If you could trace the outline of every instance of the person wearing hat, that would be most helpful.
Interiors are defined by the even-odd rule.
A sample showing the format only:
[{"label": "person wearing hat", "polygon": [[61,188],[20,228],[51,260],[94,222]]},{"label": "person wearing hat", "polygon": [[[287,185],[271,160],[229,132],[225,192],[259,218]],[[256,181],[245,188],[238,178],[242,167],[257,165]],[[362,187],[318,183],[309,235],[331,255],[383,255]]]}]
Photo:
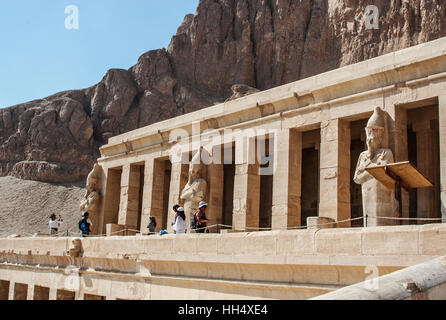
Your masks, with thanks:
[{"label": "person wearing hat", "polygon": [[204,233],[206,229],[208,221],[206,217],[206,216],[205,212],[208,206],[208,204],[206,202],[202,201],[199,203],[199,207],[198,210],[195,214],[196,228],[196,233]]},{"label": "person wearing hat", "polygon": [[60,226],[63,222],[62,217],[61,219],[60,215],[58,220],[56,220],[56,215],[54,214],[53,213],[50,217],[49,225],[50,229],[50,235],[52,236],[57,234]]},{"label": "person wearing hat", "polygon": [[173,229],[175,234],[183,234],[187,232],[186,218],[185,214],[184,209],[183,207],[177,207],[175,221],[173,225]]},{"label": "person wearing hat", "polygon": [[173,209],[173,210],[176,214],[178,210],[178,208],[182,207],[178,204],[175,204],[172,209]]}]

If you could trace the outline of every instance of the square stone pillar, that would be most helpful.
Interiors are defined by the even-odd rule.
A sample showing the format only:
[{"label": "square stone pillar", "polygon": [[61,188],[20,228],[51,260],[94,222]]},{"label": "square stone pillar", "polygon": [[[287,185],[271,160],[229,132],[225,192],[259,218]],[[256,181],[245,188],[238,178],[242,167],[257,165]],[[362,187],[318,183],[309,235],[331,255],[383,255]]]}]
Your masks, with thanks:
[{"label": "square stone pillar", "polygon": [[[408,128],[407,121],[407,109],[393,105],[386,107],[385,111],[390,115],[391,123],[388,123],[388,146],[392,151],[394,155],[394,162],[401,162],[408,161],[408,139],[407,132]],[[409,193],[402,188],[402,215],[405,219],[410,217],[410,212]],[[411,221],[397,221],[392,224],[409,224]]]},{"label": "square stone pillar", "polygon": [[[320,159],[320,192],[319,217],[323,217],[330,218],[336,221],[346,220],[351,218],[350,201],[350,184],[352,180],[350,176],[350,132],[349,123],[340,119],[335,119],[321,123],[321,130]],[[351,227],[351,222],[346,222],[335,225],[338,227]]]},{"label": "square stone pillar", "polygon": [[302,160],[302,133],[291,129],[287,129],[278,131],[274,138],[277,146],[277,154],[274,155],[275,167],[273,178],[272,220],[272,230],[286,229],[289,227],[296,227],[301,225],[301,192]]},{"label": "square stone pillar", "polygon": [[27,288],[27,300],[35,300],[34,291],[35,293],[35,285],[33,284],[29,284]]},{"label": "square stone pillar", "polygon": [[[417,168],[426,178],[434,184],[434,187],[424,188],[417,189],[417,218],[438,218],[439,208],[439,200],[435,188],[438,187],[437,180],[439,163],[438,165],[437,141],[436,137],[437,133],[434,127],[433,129],[430,119],[418,122],[414,122],[412,127],[414,132],[416,132],[417,148]],[[428,223],[428,221],[422,221],[422,220],[417,223],[422,224]]]},{"label": "square stone pillar", "polygon": [[439,96],[439,127],[440,149],[440,179],[441,201],[441,206],[442,222],[446,224],[446,94]]},{"label": "square stone pillar", "polygon": [[256,138],[248,138],[244,137],[244,142],[248,142],[248,147],[242,145],[245,144],[240,141],[236,141],[236,164],[234,182],[233,213],[233,226],[234,230],[251,232],[258,231],[259,224],[260,194],[260,184],[259,165],[256,156]]},{"label": "square stone pillar", "polygon": [[135,229],[138,223],[138,213],[140,181],[140,168],[139,166],[127,164],[123,168],[121,179],[121,185],[120,206],[119,213],[118,224],[127,226],[127,227]]},{"label": "square stone pillar", "polygon": [[14,293],[15,287],[15,283],[11,281],[9,286],[8,299],[9,300],[14,300]]},{"label": "square stone pillar", "polygon": [[[224,186],[224,168],[223,164],[210,164],[207,171],[208,177],[208,184],[207,201],[209,206],[206,212],[206,216],[209,221],[208,226],[219,224],[223,224],[223,208]],[[212,233],[219,233],[219,228],[215,227],[209,230]]]},{"label": "square stone pillar", "polygon": [[[172,224],[174,222],[175,216],[173,213],[172,208],[175,204],[184,205],[180,197],[181,193],[186,185],[188,180],[188,175],[189,165],[181,162],[172,163],[171,172],[171,176],[169,192],[168,218],[167,229],[169,233],[173,233]],[[189,221],[186,221],[186,224],[189,232]]]},{"label": "square stone pillar", "polygon": [[147,225],[149,224],[151,216],[156,217],[157,225],[156,231],[161,230],[162,225],[164,197],[164,187],[165,165],[166,161],[163,159],[151,159],[146,161],[145,165],[143,198],[142,211],[141,225],[140,229],[141,233],[148,233]]},{"label": "square stone pillar", "polygon": [[57,300],[57,287],[50,287],[49,292],[49,299],[50,301],[54,301]]}]

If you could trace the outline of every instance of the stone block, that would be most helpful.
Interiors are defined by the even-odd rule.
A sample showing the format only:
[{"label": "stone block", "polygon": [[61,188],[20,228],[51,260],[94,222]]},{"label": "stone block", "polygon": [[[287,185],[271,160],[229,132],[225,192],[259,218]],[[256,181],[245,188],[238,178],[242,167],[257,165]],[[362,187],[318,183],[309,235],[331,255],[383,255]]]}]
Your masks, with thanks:
[{"label": "stone block", "polygon": [[83,256],[88,257],[97,257],[103,255],[105,255],[111,258],[121,257],[127,254],[132,255],[136,255],[144,253],[145,248],[145,244],[146,238],[142,237],[129,237],[111,236],[113,237],[99,238],[82,238],[82,244]]},{"label": "stone block", "polygon": [[314,254],[314,237],[315,233],[314,230],[295,230],[291,231],[284,232],[279,236],[277,238],[277,255],[310,255]]},{"label": "stone block", "polygon": [[146,246],[145,251],[151,254],[167,254],[165,255],[171,254],[174,252],[173,247],[173,239],[165,236],[150,236],[151,238],[147,240],[145,244]]},{"label": "stone block", "polygon": [[235,233],[233,234],[229,234],[222,237],[218,239],[218,249],[217,253],[225,255],[240,255],[246,253],[246,243],[244,239],[247,235],[246,233]]},{"label": "stone block", "polygon": [[336,141],[333,141],[329,142],[321,143],[320,164],[320,168],[323,169],[332,168],[337,166],[338,164],[338,155],[339,149],[338,142]]},{"label": "stone block", "polygon": [[424,225],[420,227],[419,236],[419,253],[425,255],[446,255],[446,224],[434,224],[430,225]]},{"label": "stone block", "polygon": [[196,254],[197,252],[198,242],[198,238],[194,237],[195,238],[191,238],[191,236],[185,235],[176,235],[174,239],[173,240],[173,252],[177,253],[192,254]]},{"label": "stone block", "polygon": [[307,228],[310,229],[323,229],[334,228],[336,225],[335,220],[331,218],[325,217],[308,217],[307,220]]},{"label": "stone block", "polygon": [[362,252],[365,255],[418,255],[418,229],[414,226],[408,226],[394,227],[388,226],[386,227],[372,227],[363,229]]},{"label": "stone block", "polygon": [[335,229],[330,230],[320,230],[315,236],[315,254],[323,254],[338,255],[342,254],[361,255],[361,236],[362,238],[361,230]]},{"label": "stone block", "polygon": [[273,207],[272,224],[272,229],[275,230],[287,230],[288,224],[288,216],[285,214],[278,215],[274,215],[275,210],[276,210],[282,213],[283,212],[285,211],[276,209],[283,209],[277,207],[284,207],[282,206],[275,206]]},{"label": "stone block", "polygon": [[250,255],[271,256],[276,255],[276,236],[268,232],[260,232],[256,233],[251,233],[247,235],[247,236],[243,238],[246,243],[246,253]]},{"label": "stone block", "polygon": [[12,250],[13,250],[14,246],[13,245],[13,240],[11,239],[4,238],[0,238],[0,252],[8,252]]},{"label": "stone block", "polygon": [[198,236],[197,237],[197,253],[199,254],[206,255],[210,254],[211,255],[216,255],[218,251],[218,242],[220,238],[220,234],[202,234]]}]

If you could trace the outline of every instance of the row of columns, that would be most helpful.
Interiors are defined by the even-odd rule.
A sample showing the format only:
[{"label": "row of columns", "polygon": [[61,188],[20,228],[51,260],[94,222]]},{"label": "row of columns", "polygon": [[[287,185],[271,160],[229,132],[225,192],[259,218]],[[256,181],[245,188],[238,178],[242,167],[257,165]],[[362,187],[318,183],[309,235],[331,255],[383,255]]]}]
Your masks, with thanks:
[{"label": "row of columns", "polygon": [[0,300],[75,300],[76,296],[75,292],[40,286],[32,284],[28,284],[1,280],[0,283]]},{"label": "row of columns", "polygon": [[29,284],[0,280],[0,301],[11,300],[37,300],[41,301],[46,300],[105,300],[107,297],[90,294],[71,291],[35,285],[36,284]]},{"label": "row of columns", "polygon": [[[300,226],[301,216],[301,193],[302,133],[292,129],[277,130],[275,137],[278,146],[274,166],[272,205],[272,229],[277,230]],[[349,179],[349,153],[338,151],[348,149],[350,136],[347,123],[339,120],[325,122],[321,130],[321,167],[320,183],[321,189],[321,209],[325,216],[337,221],[348,218],[350,202]],[[259,162],[250,163],[248,157],[256,154],[255,144],[251,144],[247,153],[240,151],[236,156],[233,197],[233,225],[235,230],[254,230],[259,227],[260,189]],[[164,220],[165,182],[164,174],[166,159],[150,159],[145,162],[145,166],[141,226],[141,232],[145,232],[150,217],[155,216],[158,222]],[[223,165],[217,164],[208,165],[209,191],[208,196],[209,208],[207,215],[212,224],[222,224],[224,177]],[[132,184],[137,185],[138,181],[136,177],[132,178],[132,165],[128,165],[123,168],[121,187],[121,201],[119,213],[119,224],[128,225],[136,221],[135,212],[135,204],[129,196]],[[180,202],[180,194],[187,182],[188,176],[188,166],[181,163],[171,163],[171,177],[169,189],[168,210],[176,203]],[[167,226],[169,229],[174,218],[174,214],[167,214]]]},{"label": "row of columns", "polygon": [[[432,119],[426,118],[422,116],[418,119],[412,122],[412,131],[416,133],[417,155],[417,169],[429,180],[436,186],[440,183],[440,194],[444,194],[444,190],[446,185],[446,170],[444,170],[445,162],[441,160],[446,158],[446,154],[445,150],[446,142],[445,136],[446,124],[446,101],[445,96],[440,96],[438,103],[438,123],[434,123]],[[408,140],[407,132],[408,122],[407,109],[391,106],[386,109],[395,124],[391,128],[389,140],[390,147],[395,151],[395,162],[409,161]],[[417,190],[417,218],[438,218],[437,214],[440,210],[442,216],[443,222],[446,222],[446,213],[445,209],[446,203],[446,198],[438,199],[438,193],[432,188],[421,188]],[[409,218],[409,193],[402,189],[402,213],[404,218]],[[423,224],[427,221],[419,220],[418,224]],[[439,175],[440,181],[437,181]]]},{"label": "row of columns", "polygon": [[[342,119],[334,119],[321,123],[320,164],[320,192],[319,215],[337,221],[348,220],[350,216],[350,145],[351,141],[349,123]],[[274,138],[277,139],[277,152],[273,182],[272,209],[272,229],[278,230],[301,225],[301,193],[302,133],[292,129],[278,130]],[[254,229],[259,227],[260,189],[259,163],[248,164],[248,154],[255,154],[255,149],[250,149],[246,155],[236,157],[233,202],[233,225],[236,230]],[[141,231],[145,232],[150,216],[155,216],[160,222],[163,217],[165,199],[164,176],[166,160],[152,159],[145,162]],[[135,165],[123,166],[121,188],[121,201],[119,212],[119,224],[135,226],[138,218],[137,188],[139,187],[139,172]],[[389,137],[389,145],[395,152],[395,161],[407,161],[407,126],[406,111],[393,107],[385,109],[394,121]],[[223,207],[223,165],[210,165],[208,174],[210,187],[207,200],[210,204],[208,216],[213,223],[221,223]],[[180,194],[188,180],[188,166],[181,163],[172,163],[169,191],[168,210],[176,203],[180,202]],[[439,122],[441,159],[446,159],[446,95],[439,98]],[[441,160],[441,179],[442,213],[445,218],[446,184],[446,162]],[[419,142],[433,146],[432,135],[422,134],[430,128],[416,128],[419,132]],[[408,194],[403,194],[404,215],[408,217]],[[419,202],[420,212],[431,211],[424,202]],[[168,229],[173,221],[175,215],[167,214]],[[338,227],[350,227],[350,222],[338,223]],[[425,168],[427,173],[433,168]],[[420,159],[426,155],[419,154]]]}]

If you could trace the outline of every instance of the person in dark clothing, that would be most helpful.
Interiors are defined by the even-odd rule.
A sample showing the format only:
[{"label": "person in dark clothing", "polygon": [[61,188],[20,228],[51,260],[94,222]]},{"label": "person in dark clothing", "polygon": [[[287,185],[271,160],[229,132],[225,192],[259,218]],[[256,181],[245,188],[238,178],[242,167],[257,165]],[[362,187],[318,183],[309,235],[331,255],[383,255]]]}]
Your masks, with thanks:
[{"label": "person in dark clothing", "polygon": [[199,205],[198,211],[195,213],[196,229],[196,233],[205,233],[208,221],[206,217],[206,216],[205,212],[208,206],[207,202],[201,201]]},{"label": "person in dark clothing", "polygon": [[156,218],[154,217],[150,217],[150,222],[147,227],[148,229],[148,234],[151,235],[155,234],[156,230],[157,222],[156,223]]},{"label": "person in dark clothing", "polygon": [[90,219],[89,218],[89,214],[88,212],[84,212],[83,217],[79,222],[79,228],[82,234],[82,237],[87,237],[90,235],[91,231],[90,227],[92,226],[92,223]]}]

